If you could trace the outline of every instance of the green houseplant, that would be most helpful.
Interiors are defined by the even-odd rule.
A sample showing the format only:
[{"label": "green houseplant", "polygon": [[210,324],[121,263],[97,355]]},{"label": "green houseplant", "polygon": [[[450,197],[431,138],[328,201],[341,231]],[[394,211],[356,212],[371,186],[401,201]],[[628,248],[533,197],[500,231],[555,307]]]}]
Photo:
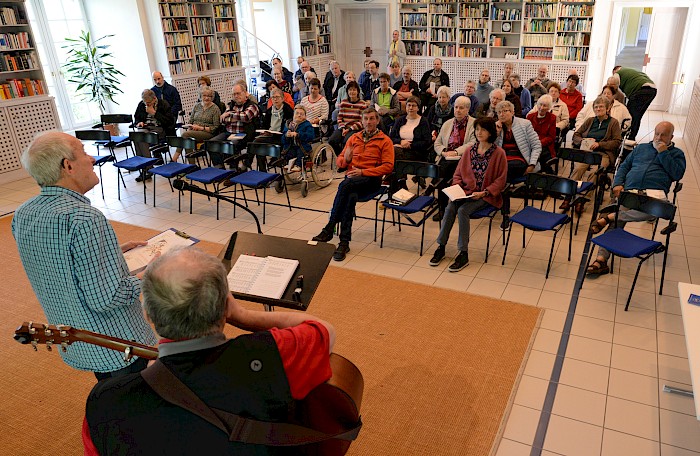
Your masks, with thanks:
[{"label": "green houseplant", "polygon": [[95,102],[99,105],[100,111],[104,115],[107,101],[118,103],[112,98],[118,93],[124,93],[119,87],[119,76],[125,75],[107,60],[114,56],[106,50],[111,46],[104,44],[100,44],[100,42],[115,35],[108,35],[93,40],[89,32],[83,30],[78,38],[65,38],[67,44],[61,47],[67,50],[67,60],[62,66],[68,77],[68,82],[77,84],[77,91],[83,95],[85,101]]}]

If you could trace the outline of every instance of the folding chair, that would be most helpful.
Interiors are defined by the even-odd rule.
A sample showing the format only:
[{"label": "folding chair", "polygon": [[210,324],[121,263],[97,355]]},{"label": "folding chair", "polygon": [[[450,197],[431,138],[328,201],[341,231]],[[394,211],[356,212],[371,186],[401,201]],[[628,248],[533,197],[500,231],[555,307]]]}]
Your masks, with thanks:
[{"label": "folding chair", "polygon": [[[104,192],[102,172],[102,167],[107,163],[117,161],[111,149],[107,149],[110,151],[110,155],[99,155],[99,142],[109,141],[110,135],[107,130],[77,130],[75,133],[76,138],[82,141],[96,141],[96,144],[98,155],[91,155],[95,160],[95,164],[98,168],[100,179],[101,193],[104,200]],[[122,176],[122,183],[126,189],[126,187]]]},{"label": "folding chair", "polygon": [[508,227],[508,234],[503,255],[502,264],[504,266],[513,224],[517,223],[523,226],[523,248],[525,248],[525,234],[527,228],[533,231],[553,231],[553,236],[546,274],[547,279],[551,268],[552,257],[557,234],[568,223],[570,228],[568,258],[570,262],[573,233],[573,204],[570,209],[571,215],[555,213],[557,198],[568,198],[573,199],[577,191],[577,185],[576,181],[553,175],[538,173],[531,173],[526,176],[526,183],[527,191],[530,192],[535,189],[539,189],[554,197],[553,208],[552,212],[530,206],[526,205],[523,209],[510,218],[511,223]]},{"label": "folding chair", "polygon": [[[569,203],[572,207],[579,203],[583,204],[591,200],[586,197],[592,192],[594,192],[593,201],[594,199],[593,217],[595,218],[602,201],[603,193],[601,187],[603,184],[602,176],[606,174],[606,169],[601,167],[603,155],[600,153],[592,151],[585,151],[573,148],[561,148],[559,156],[560,159],[571,162],[569,177],[574,170],[574,163],[583,163],[592,166],[596,166],[597,168],[594,174],[594,182],[590,181],[582,181],[577,188],[576,197]],[[578,229],[582,213],[578,213],[574,234],[577,234]]]},{"label": "folding chair", "polygon": [[[174,192],[171,179],[173,178],[180,177],[193,172],[199,169],[199,166],[192,164],[184,164],[172,161],[164,165],[153,168],[149,171],[154,175],[153,180],[153,206],[156,207],[156,175],[160,175],[163,177],[167,178],[172,192]],[[168,137],[166,139],[168,146],[192,148],[196,142],[194,138]],[[178,212],[181,212],[181,197],[182,191],[178,191]]]},{"label": "folding chair", "polygon": [[[208,167],[193,172],[186,175],[185,178],[191,181],[195,181],[204,184],[205,188],[209,185],[213,185],[214,189],[214,194],[218,194],[221,190],[220,186],[226,181],[236,174],[236,171],[223,169],[216,167]],[[230,142],[218,141],[206,141],[203,145],[208,154],[215,153],[233,156],[234,152],[234,146]],[[216,197],[216,218],[219,219],[219,199]],[[192,192],[190,192],[190,214],[192,214]]]},{"label": "folding chair", "polygon": [[[144,205],[146,202],[146,174],[149,168],[151,168],[162,160],[158,158],[152,158],[136,156],[113,163],[114,166],[117,167],[118,173],[118,184],[120,178],[123,182],[123,177],[120,170],[124,169],[130,171],[139,171],[142,179],[143,189]],[[117,184],[118,190],[118,199],[120,199],[120,188]]]},{"label": "folding chair", "polygon": [[[470,219],[475,220],[483,218],[488,218],[489,222],[487,240],[485,258],[484,263],[488,262],[492,224],[494,216],[499,212],[499,209],[488,204],[480,210],[474,212],[470,215]],[[505,245],[505,238],[503,242]]]},{"label": "folding chair", "polygon": [[[230,180],[234,185],[234,202],[237,198],[237,189],[239,185],[247,208],[247,202],[244,189],[246,187],[254,189],[256,194],[258,205],[260,205],[258,190],[263,189],[263,224],[265,224],[266,218],[266,195],[267,187],[272,183],[277,181],[282,183],[287,198],[289,210],[292,210],[286,184],[281,169],[280,172],[265,172],[254,170],[250,170],[233,176]],[[247,145],[247,154],[254,155],[265,158],[270,157],[274,160],[268,164],[268,169],[274,169],[282,166],[281,155],[281,146],[274,144],[256,143],[252,142]],[[236,207],[234,204],[234,219],[236,214]]]},{"label": "folding chair", "polygon": [[[665,200],[654,198],[635,192],[625,192],[621,193],[616,206],[614,228],[608,230],[591,240],[592,243],[606,249],[613,255],[625,258],[636,258],[640,260],[635,274],[625,308],[627,312],[640,270],[643,263],[657,253],[664,253],[659,295],[662,295],[670,236],[677,228],[677,224],[674,220],[676,209],[674,204]],[[668,226],[659,232],[666,236],[665,243],[641,237],[616,227],[621,205],[630,210],[637,210],[661,219],[668,220]],[[587,265],[591,264],[595,256],[591,248]]]},{"label": "folding chair", "polygon": [[374,227],[374,243],[377,239],[378,223],[378,207],[383,197],[387,194],[389,190],[389,186],[382,184],[382,186],[377,190],[358,199],[357,203],[361,203],[368,202],[374,200],[375,202]]},{"label": "folding chair", "polygon": [[156,156],[159,158],[164,154],[168,155],[170,161],[172,161],[168,144],[165,141],[165,139],[161,140],[155,132],[149,132],[140,131],[136,132],[130,132],[128,137],[131,143],[147,143],[149,146],[149,151],[152,156]]},{"label": "folding chair", "polygon": [[[431,217],[438,209],[437,198],[431,195],[417,195],[411,200],[406,204],[402,205],[393,201],[390,196],[388,200],[382,202],[383,206],[392,211],[392,218],[397,213],[397,221],[400,232],[401,230],[401,215],[412,226],[421,228],[420,256],[423,252],[425,225],[425,221]],[[409,175],[413,175],[419,178],[426,178],[437,179],[439,175],[439,171],[438,166],[433,163],[414,161],[407,161],[399,160],[395,162],[394,171],[396,179],[404,179]],[[386,209],[383,216],[381,235],[380,248],[383,247],[384,232],[386,217]],[[415,220],[411,217],[416,215],[420,217]]]},{"label": "folding chair", "polygon": [[[105,124],[127,124],[133,129],[133,118],[131,114],[102,114],[100,118],[103,129]],[[112,154],[116,156],[114,149],[119,147],[132,148],[132,155],[135,155],[135,151],[132,144],[127,135],[118,135],[116,136],[111,136],[109,141],[103,143],[103,147],[107,147],[111,150]],[[128,152],[125,152],[127,159],[128,157]]]}]

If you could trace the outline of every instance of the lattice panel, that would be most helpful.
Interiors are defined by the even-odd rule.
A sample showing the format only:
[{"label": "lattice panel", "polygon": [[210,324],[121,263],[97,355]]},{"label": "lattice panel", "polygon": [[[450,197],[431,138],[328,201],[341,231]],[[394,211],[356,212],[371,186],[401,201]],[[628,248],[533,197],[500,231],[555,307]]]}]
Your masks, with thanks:
[{"label": "lattice panel", "polygon": [[[194,74],[176,78],[173,80],[173,84],[178,90],[180,94],[183,108],[187,116],[190,114],[199,97],[197,79],[203,74]],[[212,85],[212,89],[218,92],[222,102],[227,103],[231,98],[231,91],[233,82],[239,79],[246,79],[244,69],[239,67],[230,71],[205,74],[210,78]]]},{"label": "lattice panel", "polygon": [[687,117],[684,132],[685,143],[688,149],[687,153],[695,155],[696,158],[700,158],[700,80],[696,80],[694,85]]},{"label": "lattice panel", "polygon": [[54,104],[52,99],[37,102],[7,107],[7,113],[12,125],[19,150],[20,151],[24,150],[29,144],[37,133],[52,130],[59,130],[60,126]]},{"label": "lattice panel", "polygon": [[[541,63],[510,60],[482,59],[478,60],[456,59],[443,59],[443,69],[449,75],[452,93],[458,93],[462,91],[466,82],[470,80],[478,81],[481,71],[485,68],[489,69],[493,83],[499,81],[502,76],[504,64],[508,62],[514,65],[514,73],[519,74],[523,83],[535,76]],[[568,77],[570,69],[575,68],[581,80],[585,81],[587,67],[586,63],[564,62],[552,62],[546,63],[549,68],[549,78],[560,83],[564,83]],[[411,65],[413,72],[413,78],[418,82],[426,70],[432,68],[433,58],[414,57],[406,59],[406,63]]]},{"label": "lattice panel", "polygon": [[321,82],[322,85],[329,70],[329,65],[330,61],[335,59],[335,54],[322,54],[324,55],[319,55],[307,57],[307,61],[309,61],[310,66],[315,69],[317,73],[317,77]]},{"label": "lattice panel", "polygon": [[0,109],[0,173],[12,171],[20,169],[21,165],[19,159],[21,149],[19,149],[14,140],[11,131],[11,127],[7,117],[6,109]]}]

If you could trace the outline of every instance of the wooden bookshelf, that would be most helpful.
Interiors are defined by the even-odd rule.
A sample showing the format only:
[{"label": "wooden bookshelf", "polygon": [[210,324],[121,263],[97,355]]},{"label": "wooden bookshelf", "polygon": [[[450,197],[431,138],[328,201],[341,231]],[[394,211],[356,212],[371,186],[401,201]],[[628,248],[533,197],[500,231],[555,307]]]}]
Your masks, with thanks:
[{"label": "wooden bookshelf", "polygon": [[332,53],[332,39],[331,30],[330,7],[327,0],[297,0],[297,5],[299,26],[301,54],[305,57],[327,54]]}]

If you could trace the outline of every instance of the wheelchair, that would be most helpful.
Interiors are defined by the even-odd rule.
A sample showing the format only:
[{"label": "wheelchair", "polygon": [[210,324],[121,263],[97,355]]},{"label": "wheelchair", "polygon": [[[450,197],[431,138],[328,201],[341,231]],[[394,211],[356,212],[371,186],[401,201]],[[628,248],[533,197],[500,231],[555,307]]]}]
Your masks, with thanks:
[{"label": "wheelchair", "polygon": [[[323,188],[329,186],[334,179],[340,175],[338,171],[336,160],[336,156],[332,147],[321,138],[317,138],[312,144],[312,148],[310,152],[304,154],[303,162],[300,164],[295,162],[295,166],[299,166],[302,170],[294,172],[290,172],[286,166],[282,167],[282,173],[287,185],[293,185],[300,184],[300,189],[302,197],[306,197],[308,194],[310,182],[314,182],[318,188]],[[281,181],[275,184],[276,192],[281,193],[284,189]]]}]

